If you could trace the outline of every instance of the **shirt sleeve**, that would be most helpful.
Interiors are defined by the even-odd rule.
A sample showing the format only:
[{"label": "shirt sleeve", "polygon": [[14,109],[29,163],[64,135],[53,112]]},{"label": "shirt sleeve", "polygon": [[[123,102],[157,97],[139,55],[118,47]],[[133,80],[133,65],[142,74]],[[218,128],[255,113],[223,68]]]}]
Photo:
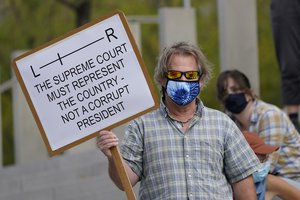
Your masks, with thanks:
[{"label": "shirt sleeve", "polygon": [[120,147],[121,154],[123,158],[138,177],[141,178],[142,174],[143,152],[143,146],[142,127],[138,126],[138,124],[136,121],[132,121],[128,126],[121,144]]},{"label": "shirt sleeve", "polygon": [[[284,145],[284,136],[289,130],[289,126],[288,121],[284,115],[279,112],[273,111],[274,110],[270,110],[266,112],[264,112],[264,113],[258,121],[258,130],[257,132],[259,136],[263,139],[265,143],[271,145],[275,145],[281,147]],[[273,169],[276,164],[277,164],[279,155],[279,151],[277,151],[269,155],[269,159],[268,159],[271,163],[271,170]]]},{"label": "shirt sleeve", "polygon": [[257,157],[238,128],[233,126],[227,135],[225,143],[224,162],[225,173],[229,182],[233,183],[241,180],[247,177],[257,171],[260,165],[260,163]]}]

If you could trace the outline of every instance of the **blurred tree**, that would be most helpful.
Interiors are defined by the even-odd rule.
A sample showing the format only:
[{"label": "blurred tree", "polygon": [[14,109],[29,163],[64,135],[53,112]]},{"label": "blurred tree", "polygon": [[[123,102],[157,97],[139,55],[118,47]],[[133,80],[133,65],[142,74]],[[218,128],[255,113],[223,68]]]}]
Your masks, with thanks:
[{"label": "blurred tree", "polygon": [[91,11],[91,0],[77,0],[73,1],[69,0],[58,0],[58,2],[60,2],[73,10],[76,14],[76,26],[78,27],[85,24],[86,23],[90,21]]}]

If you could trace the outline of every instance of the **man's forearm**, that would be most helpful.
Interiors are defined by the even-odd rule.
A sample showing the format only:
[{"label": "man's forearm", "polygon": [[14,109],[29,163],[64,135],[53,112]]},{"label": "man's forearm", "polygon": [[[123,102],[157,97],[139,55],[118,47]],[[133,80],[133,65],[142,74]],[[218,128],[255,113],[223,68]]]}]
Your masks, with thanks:
[{"label": "man's forearm", "polygon": [[240,181],[233,184],[233,188],[234,198],[236,200],[246,200],[244,199],[251,200],[257,200],[257,198],[255,186],[253,180],[252,175],[251,175],[246,178]]}]

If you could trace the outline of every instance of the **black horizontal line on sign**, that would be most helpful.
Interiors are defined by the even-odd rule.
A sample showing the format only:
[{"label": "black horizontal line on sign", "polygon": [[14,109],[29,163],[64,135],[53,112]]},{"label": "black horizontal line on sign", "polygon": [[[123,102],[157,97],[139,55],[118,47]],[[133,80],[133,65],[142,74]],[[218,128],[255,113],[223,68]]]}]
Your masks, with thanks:
[{"label": "black horizontal line on sign", "polygon": [[73,51],[63,56],[60,56],[59,52],[58,54],[57,52],[58,58],[58,59],[52,61],[40,67],[40,69],[45,68],[43,67],[49,66],[49,65],[54,63],[58,61],[60,61],[61,65],[63,65],[62,59],[75,53],[93,44],[102,40],[103,39],[105,38],[103,37],[100,38],[88,44]]}]

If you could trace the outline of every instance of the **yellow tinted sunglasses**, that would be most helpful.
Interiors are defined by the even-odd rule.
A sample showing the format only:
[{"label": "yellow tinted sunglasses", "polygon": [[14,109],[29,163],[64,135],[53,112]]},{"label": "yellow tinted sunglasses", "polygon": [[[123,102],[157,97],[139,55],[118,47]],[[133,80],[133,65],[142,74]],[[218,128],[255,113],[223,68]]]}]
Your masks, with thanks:
[{"label": "yellow tinted sunglasses", "polygon": [[194,80],[199,79],[200,75],[200,72],[198,71],[191,71],[183,72],[172,70],[170,70],[166,72],[166,76],[167,78],[172,80],[173,79],[180,79],[182,76],[183,74],[186,78],[186,79],[190,80]]}]

